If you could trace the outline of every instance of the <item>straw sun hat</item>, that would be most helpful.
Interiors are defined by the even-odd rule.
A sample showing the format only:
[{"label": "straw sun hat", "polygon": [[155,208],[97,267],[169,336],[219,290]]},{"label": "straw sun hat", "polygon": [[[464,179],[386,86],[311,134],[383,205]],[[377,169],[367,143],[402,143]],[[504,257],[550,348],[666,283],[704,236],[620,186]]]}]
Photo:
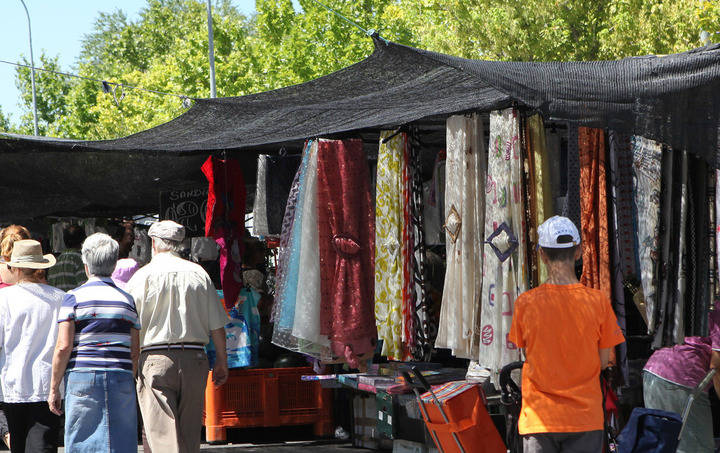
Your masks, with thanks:
[{"label": "straw sun hat", "polygon": [[11,267],[35,269],[45,269],[53,266],[57,263],[55,257],[51,254],[42,255],[42,246],[38,241],[32,240],[19,240],[14,243],[10,261],[5,263]]}]

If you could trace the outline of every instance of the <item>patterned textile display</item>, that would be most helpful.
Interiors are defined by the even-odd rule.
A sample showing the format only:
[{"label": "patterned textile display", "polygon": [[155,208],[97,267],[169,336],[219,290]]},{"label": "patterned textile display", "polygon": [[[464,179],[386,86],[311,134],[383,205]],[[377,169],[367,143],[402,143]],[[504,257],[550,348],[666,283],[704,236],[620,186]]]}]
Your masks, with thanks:
[{"label": "patterned textile display", "polygon": [[205,233],[206,237],[214,237],[220,248],[220,272],[222,288],[227,297],[226,301],[235,301],[242,287],[242,274],[241,259],[243,251],[242,237],[245,230],[245,211],[246,191],[242,168],[239,162],[233,159],[224,160],[211,156],[204,163],[201,168],[209,183]]},{"label": "patterned textile display", "polygon": [[272,341],[276,345],[290,349],[297,349],[297,339],[292,336],[292,327],[295,317],[295,306],[298,280],[301,245],[300,240],[300,234],[305,188],[305,182],[311,147],[316,145],[316,141],[308,141],[305,146],[302,161],[292,186],[286,207],[281,237],[276,276],[276,288],[272,319],[274,326]]},{"label": "patterned textile display", "polygon": [[308,164],[302,192],[303,196],[302,205],[302,217],[297,220],[300,232],[300,248],[298,260],[299,264],[292,335],[298,340],[298,350],[314,357],[326,360],[330,357],[328,337],[320,333],[321,303],[320,257],[319,252],[317,175],[318,161],[318,143],[316,140],[309,149]]},{"label": "patterned textile display", "polygon": [[[612,254],[611,259],[611,273],[613,292],[612,301],[618,324],[627,338],[626,307],[624,284],[625,276],[631,276],[627,269],[633,269],[627,264],[634,264],[634,257],[632,233],[632,177],[631,170],[632,156],[630,140],[630,136],[610,130],[608,138],[609,142],[609,154],[611,230],[610,238]],[[623,342],[617,346],[617,362],[620,368],[625,383],[629,383],[629,369],[627,359],[627,344]]]},{"label": "patterned textile display", "polygon": [[402,309],[402,341],[407,347],[404,351],[403,360],[411,360],[410,352],[413,348],[415,326],[413,314],[415,306],[415,301],[413,275],[413,261],[414,243],[411,208],[410,204],[411,192],[410,146],[405,146],[402,151],[404,164],[402,170],[403,194],[402,193],[403,207],[402,241],[401,249],[403,273],[402,298],[403,298]]},{"label": "patterned textile display", "polygon": [[680,159],[680,179],[679,183],[680,195],[679,197],[680,209],[672,209],[676,214],[673,221],[678,222],[677,214],[679,217],[679,231],[677,242],[673,242],[671,246],[676,248],[676,254],[674,290],[674,297],[672,327],[670,339],[670,343],[675,344],[683,344],[685,336],[685,304],[687,277],[685,272],[687,267],[686,263],[687,257],[686,248],[687,226],[688,192],[688,156],[687,151],[683,150]]},{"label": "patterned textile display", "polygon": [[537,227],[554,214],[554,202],[552,192],[554,184],[551,173],[544,125],[541,115],[535,114],[528,118],[526,124],[527,152],[531,165],[531,172],[534,178],[534,191],[533,196],[528,198],[528,202],[532,201],[535,205],[531,210],[532,215],[531,222],[532,229],[530,233],[531,243],[529,248],[535,256],[538,269],[537,282],[542,284],[547,278],[547,268],[540,259],[534,246],[537,242]]},{"label": "patterned textile display", "polygon": [[656,349],[668,344],[670,318],[672,306],[669,300],[672,297],[670,293],[671,282],[674,277],[675,249],[670,245],[678,240],[678,228],[674,221],[675,216],[674,195],[673,190],[678,176],[674,170],[674,153],[664,152],[661,159],[661,166],[662,176],[660,220],[658,284],[655,314],[655,333],[652,347]]},{"label": "patterned textile display", "polygon": [[402,178],[402,169],[404,165],[404,150],[407,145],[407,136],[404,132],[393,136],[393,131],[383,131],[380,136],[380,143],[378,157],[376,190],[375,269],[375,314],[379,340],[383,340],[382,354],[393,360],[402,360],[403,355],[402,348],[402,302],[403,268],[401,252],[402,243],[403,205],[402,201],[404,186]]},{"label": "patterned textile display", "polygon": [[321,289],[321,333],[328,336],[333,354],[342,358],[352,367],[359,368],[362,357],[374,352],[377,333],[374,314],[374,214],[371,207],[368,165],[361,140],[321,140],[318,147],[318,212]]},{"label": "patterned textile display", "polygon": [[453,356],[464,358],[474,358],[478,355],[479,331],[478,326],[479,318],[478,303],[482,289],[483,251],[485,216],[485,185],[486,171],[484,137],[484,128],[480,115],[469,116],[459,115],[448,118],[446,122],[446,149],[445,230],[447,261],[439,324],[435,347],[451,349]]},{"label": "patterned textile display", "polygon": [[578,127],[571,123],[568,127],[567,160],[567,192],[562,215],[571,219],[577,226],[581,225],[580,212],[580,168],[578,144]]},{"label": "patterned textile display", "polygon": [[423,208],[423,180],[421,171],[420,146],[418,140],[412,140],[409,153],[408,170],[410,174],[410,212],[412,231],[412,274],[413,318],[413,340],[410,344],[411,356],[416,360],[429,360],[432,349],[429,339],[430,329],[428,312],[431,301],[426,286],[426,277],[425,268],[426,256]]},{"label": "patterned textile display", "polygon": [[660,143],[641,137],[632,136],[634,211],[637,217],[637,266],[640,270],[641,281],[644,297],[642,301],[635,300],[648,326],[648,334],[655,333],[656,319],[655,313],[656,303],[659,243],[659,220],[661,193],[661,162],[662,152]]},{"label": "patterned textile display", "polygon": [[612,298],[610,271],[606,181],[605,132],[601,129],[580,127],[578,131],[578,139],[580,167],[581,237],[583,253],[583,271],[580,282],[589,287],[599,289],[610,299]]},{"label": "patterned textile display", "polygon": [[526,233],[524,229],[524,206],[522,182],[522,161],[520,153],[518,112],[513,109],[490,112],[490,148],[488,154],[485,213],[483,277],[481,299],[481,339],[478,360],[480,366],[491,370],[493,379],[497,379],[497,373],[502,366],[519,359],[519,349],[507,339],[510,328],[515,298],[527,289],[528,271],[526,264]]},{"label": "patterned textile display", "polygon": [[635,231],[633,187],[633,160],[631,136],[610,130],[608,136],[610,153],[611,179],[611,200],[617,215],[617,224],[614,228],[616,238],[618,257],[617,267],[624,279],[630,278],[637,275],[635,248]]}]

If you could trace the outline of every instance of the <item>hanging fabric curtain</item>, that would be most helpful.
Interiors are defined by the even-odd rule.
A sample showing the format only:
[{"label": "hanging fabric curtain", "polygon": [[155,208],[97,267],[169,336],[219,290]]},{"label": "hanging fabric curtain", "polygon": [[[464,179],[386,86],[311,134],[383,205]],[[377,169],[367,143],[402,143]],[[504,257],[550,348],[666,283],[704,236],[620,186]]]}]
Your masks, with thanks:
[{"label": "hanging fabric curtain", "polygon": [[305,146],[302,161],[292,185],[285,211],[280,242],[276,280],[275,302],[273,308],[272,320],[274,324],[272,343],[294,351],[297,347],[297,340],[292,335],[292,328],[295,317],[295,308],[297,288],[299,277],[300,254],[301,248],[300,235],[307,170],[310,154],[310,148],[314,145],[314,141],[308,141]]},{"label": "hanging fabric curtain", "polygon": [[245,211],[246,191],[242,168],[239,162],[233,159],[220,159],[211,155],[204,163],[201,168],[209,183],[207,210],[205,222],[205,236],[214,238],[220,247],[220,268],[221,284],[225,296],[226,308],[233,307],[243,285],[241,259],[243,251],[242,239],[245,229]]},{"label": "hanging fabric curtain", "polygon": [[402,341],[405,346],[402,360],[412,360],[411,352],[414,346],[415,320],[413,314],[415,310],[415,300],[413,276],[414,233],[410,203],[412,190],[411,185],[410,152],[410,145],[405,145],[402,150],[403,154],[402,180],[403,186],[402,196],[403,206],[402,241],[401,251],[402,255],[403,282],[402,289]]},{"label": "hanging fabric curtain", "polygon": [[643,295],[642,299],[637,296],[634,300],[648,327],[648,334],[654,334],[656,322],[655,315],[659,244],[659,222],[661,191],[661,165],[662,151],[660,143],[638,136],[633,136],[632,141],[633,163],[633,185],[635,212],[637,220],[636,248],[638,256],[637,262],[640,273]]},{"label": "hanging fabric curtain", "polygon": [[581,225],[580,212],[580,168],[578,144],[579,144],[578,129],[577,125],[570,123],[568,127],[567,158],[567,191],[562,215],[569,218],[577,225]]},{"label": "hanging fabric curtain", "polygon": [[421,169],[420,143],[415,133],[409,150],[408,171],[410,175],[410,182],[409,186],[410,194],[409,198],[412,242],[409,246],[413,250],[412,257],[411,275],[412,283],[411,293],[413,301],[412,311],[413,321],[413,340],[410,344],[411,357],[415,360],[429,360],[432,350],[432,345],[429,340],[430,331],[429,314],[430,297],[426,285],[426,248],[423,206],[423,181]]},{"label": "hanging fabric curtain", "polygon": [[491,370],[493,379],[497,379],[497,373],[502,366],[519,359],[518,347],[507,340],[512,318],[514,303],[518,295],[527,289],[528,275],[526,260],[526,234],[524,222],[524,205],[522,181],[522,162],[519,139],[519,123],[518,112],[513,109],[501,110],[490,113],[490,149],[488,155],[485,213],[483,278],[481,302],[481,339],[478,361],[480,366]]},{"label": "hanging fabric curtain", "polygon": [[318,227],[317,160],[318,140],[307,142],[304,150],[302,160],[290,190],[283,223],[277,272],[276,301],[273,314],[274,326],[273,343],[284,348],[305,354],[324,362],[332,362],[335,358],[330,351],[328,338],[320,333],[320,272]]},{"label": "hanging fabric curtain", "polygon": [[403,326],[402,312],[403,298],[402,228],[403,222],[403,193],[404,187],[402,175],[407,137],[405,133],[396,133],[392,131],[383,131],[380,136],[380,143],[378,155],[376,190],[375,271],[375,314],[379,340],[383,341],[382,354],[392,360],[403,360],[402,330]]},{"label": "hanging fabric curtain", "polygon": [[318,225],[318,193],[317,189],[318,159],[318,144],[316,140],[308,151],[309,155],[303,193],[303,209],[302,216],[299,220],[300,236],[299,266],[294,318],[292,330],[292,335],[297,339],[299,351],[320,359],[327,361],[330,355],[328,337],[320,333],[321,306],[321,286]]},{"label": "hanging fabric curtain", "polygon": [[478,352],[479,318],[478,302],[482,288],[482,271],[483,261],[482,244],[484,237],[484,203],[486,168],[483,124],[480,115],[474,114],[470,116],[459,115],[448,118],[446,122],[446,151],[445,226],[445,241],[447,253],[447,263],[438,332],[435,343],[436,348],[449,348],[456,357],[475,358]]},{"label": "hanging fabric curtain", "polygon": [[371,207],[368,166],[361,139],[347,140],[320,140],[318,150],[318,201],[319,249],[322,305],[321,310],[321,333],[329,338],[333,354],[341,357],[353,368],[363,367],[362,358],[373,355],[377,336],[374,313],[374,214]]},{"label": "hanging fabric curtain", "polygon": [[256,190],[253,214],[253,227],[255,236],[277,236],[281,234],[283,220],[289,192],[300,163],[300,156],[291,155],[259,155],[256,183]]},{"label": "hanging fabric curtain", "polygon": [[581,237],[583,253],[583,271],[580,282],[589,287],[599,289],[611,300],[612,294],[610,268],[606,182],[605,133],[603,129],[580,127],[578,131],[578,145],[580,168]]},{"label": "hanging fabric curtain", "polygon": [[256,180],[256,187],[253,210],[253,234],[256,236],[268,236],[267,202],[266,193],[267,187],[266,183],[267,169],[267,160],[269,155],[258,154]]},{"label": "hanging fabric curtain", "polygon": [[[624,279],[634,277],[633,223],[632,215],[633,211],[632,184],[632,162],[631,139],[629,135],[622,134],[611,130],[608,137],[609,142],[610,202],[611,221],[610,236],[612,253],[611,260],[611,274],[613,293],[612,300],[618,323],[623,333],[627,338],[626,308]],[[627,343],[622,343],[617,346],[617,362],[622,373],[624,382],[629,383],[629,371],[627,359]]]},{"label": "hanging fabric curtain", "polygon": [[670,244],[675,248],[676,257],[675,268],[675,279],[671,280],[674,294],[672,305],[674,309],[671,321],[672,329],[669,342],[673,344],[683,344],[685,336],[685,306],[687,278],[686,272],[687,266],[687,250],[686,246],[687,230],[688,192],[688,154],[686,150],[681,151],[679,170],[680,174],[679,179],[679,200],[675,199],[675,205],[679,204],[679,209],[673,209],[680,218],[673,216],[675,222],[679,221],[679,230],[676,241]]},{"label": "hanging fabric curtain", "polygon": [[528,190],[528,202],[532,204],[530,211],[531,215],[530,232],[531,243],[529,249],[534,257],[533,262],[537,263],[537,274],[535,280],[538,284],[544,283],[548,276],[546,266],[539,258],[536,247],[537,241],[537,227],[554,214],[554,207],[552,189],[555,183],[552,179],[544,124],[540,114],[535,114],[526,119],[526,139],[530,173],[533,179],[533,190]]}]

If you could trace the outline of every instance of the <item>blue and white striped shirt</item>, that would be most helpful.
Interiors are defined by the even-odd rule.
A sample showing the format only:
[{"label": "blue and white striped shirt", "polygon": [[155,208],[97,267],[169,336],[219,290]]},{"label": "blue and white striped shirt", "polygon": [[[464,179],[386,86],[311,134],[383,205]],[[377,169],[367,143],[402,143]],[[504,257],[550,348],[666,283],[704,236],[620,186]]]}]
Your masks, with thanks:
[{"label": "blue and white striped shirt", "polygon": [[93,277],[84,284],[66,294],[58,315],[58,322],[75,321],[75,332],[74,345],[67,370],[116,370],[132,372],[132,364],[130,350],[131,340],[130,329],[140,329],[141,327],[133,298],[115,285],[111,278],[99,278]]}]

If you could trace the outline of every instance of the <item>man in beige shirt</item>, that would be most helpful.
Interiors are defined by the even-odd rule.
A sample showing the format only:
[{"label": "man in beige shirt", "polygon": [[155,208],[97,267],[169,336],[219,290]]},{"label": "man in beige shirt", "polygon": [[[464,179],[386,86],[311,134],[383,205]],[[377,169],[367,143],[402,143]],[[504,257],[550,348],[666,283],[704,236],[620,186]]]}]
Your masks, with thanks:
[{"label": "man in beige shirt", "polygon": [[212,375],[214,385],[219,386],[225,383],[228,374],[224,327],[229,320],[207,273],[198,265],[179,257],[177,253],[185,234],[183,226],[168,220],[154,223],[147,234],[152,238],[153,257],[150,263],[138,271],[127,284],[126,290],[133,296],[142,326],[140,337],[141,354],[138,369],[137,393],[148,443],[152,451],[173,453],[196,452],[200,450],[201,421],[205,390],[209,368],[204,348],[211,336],[218,352]]}]

